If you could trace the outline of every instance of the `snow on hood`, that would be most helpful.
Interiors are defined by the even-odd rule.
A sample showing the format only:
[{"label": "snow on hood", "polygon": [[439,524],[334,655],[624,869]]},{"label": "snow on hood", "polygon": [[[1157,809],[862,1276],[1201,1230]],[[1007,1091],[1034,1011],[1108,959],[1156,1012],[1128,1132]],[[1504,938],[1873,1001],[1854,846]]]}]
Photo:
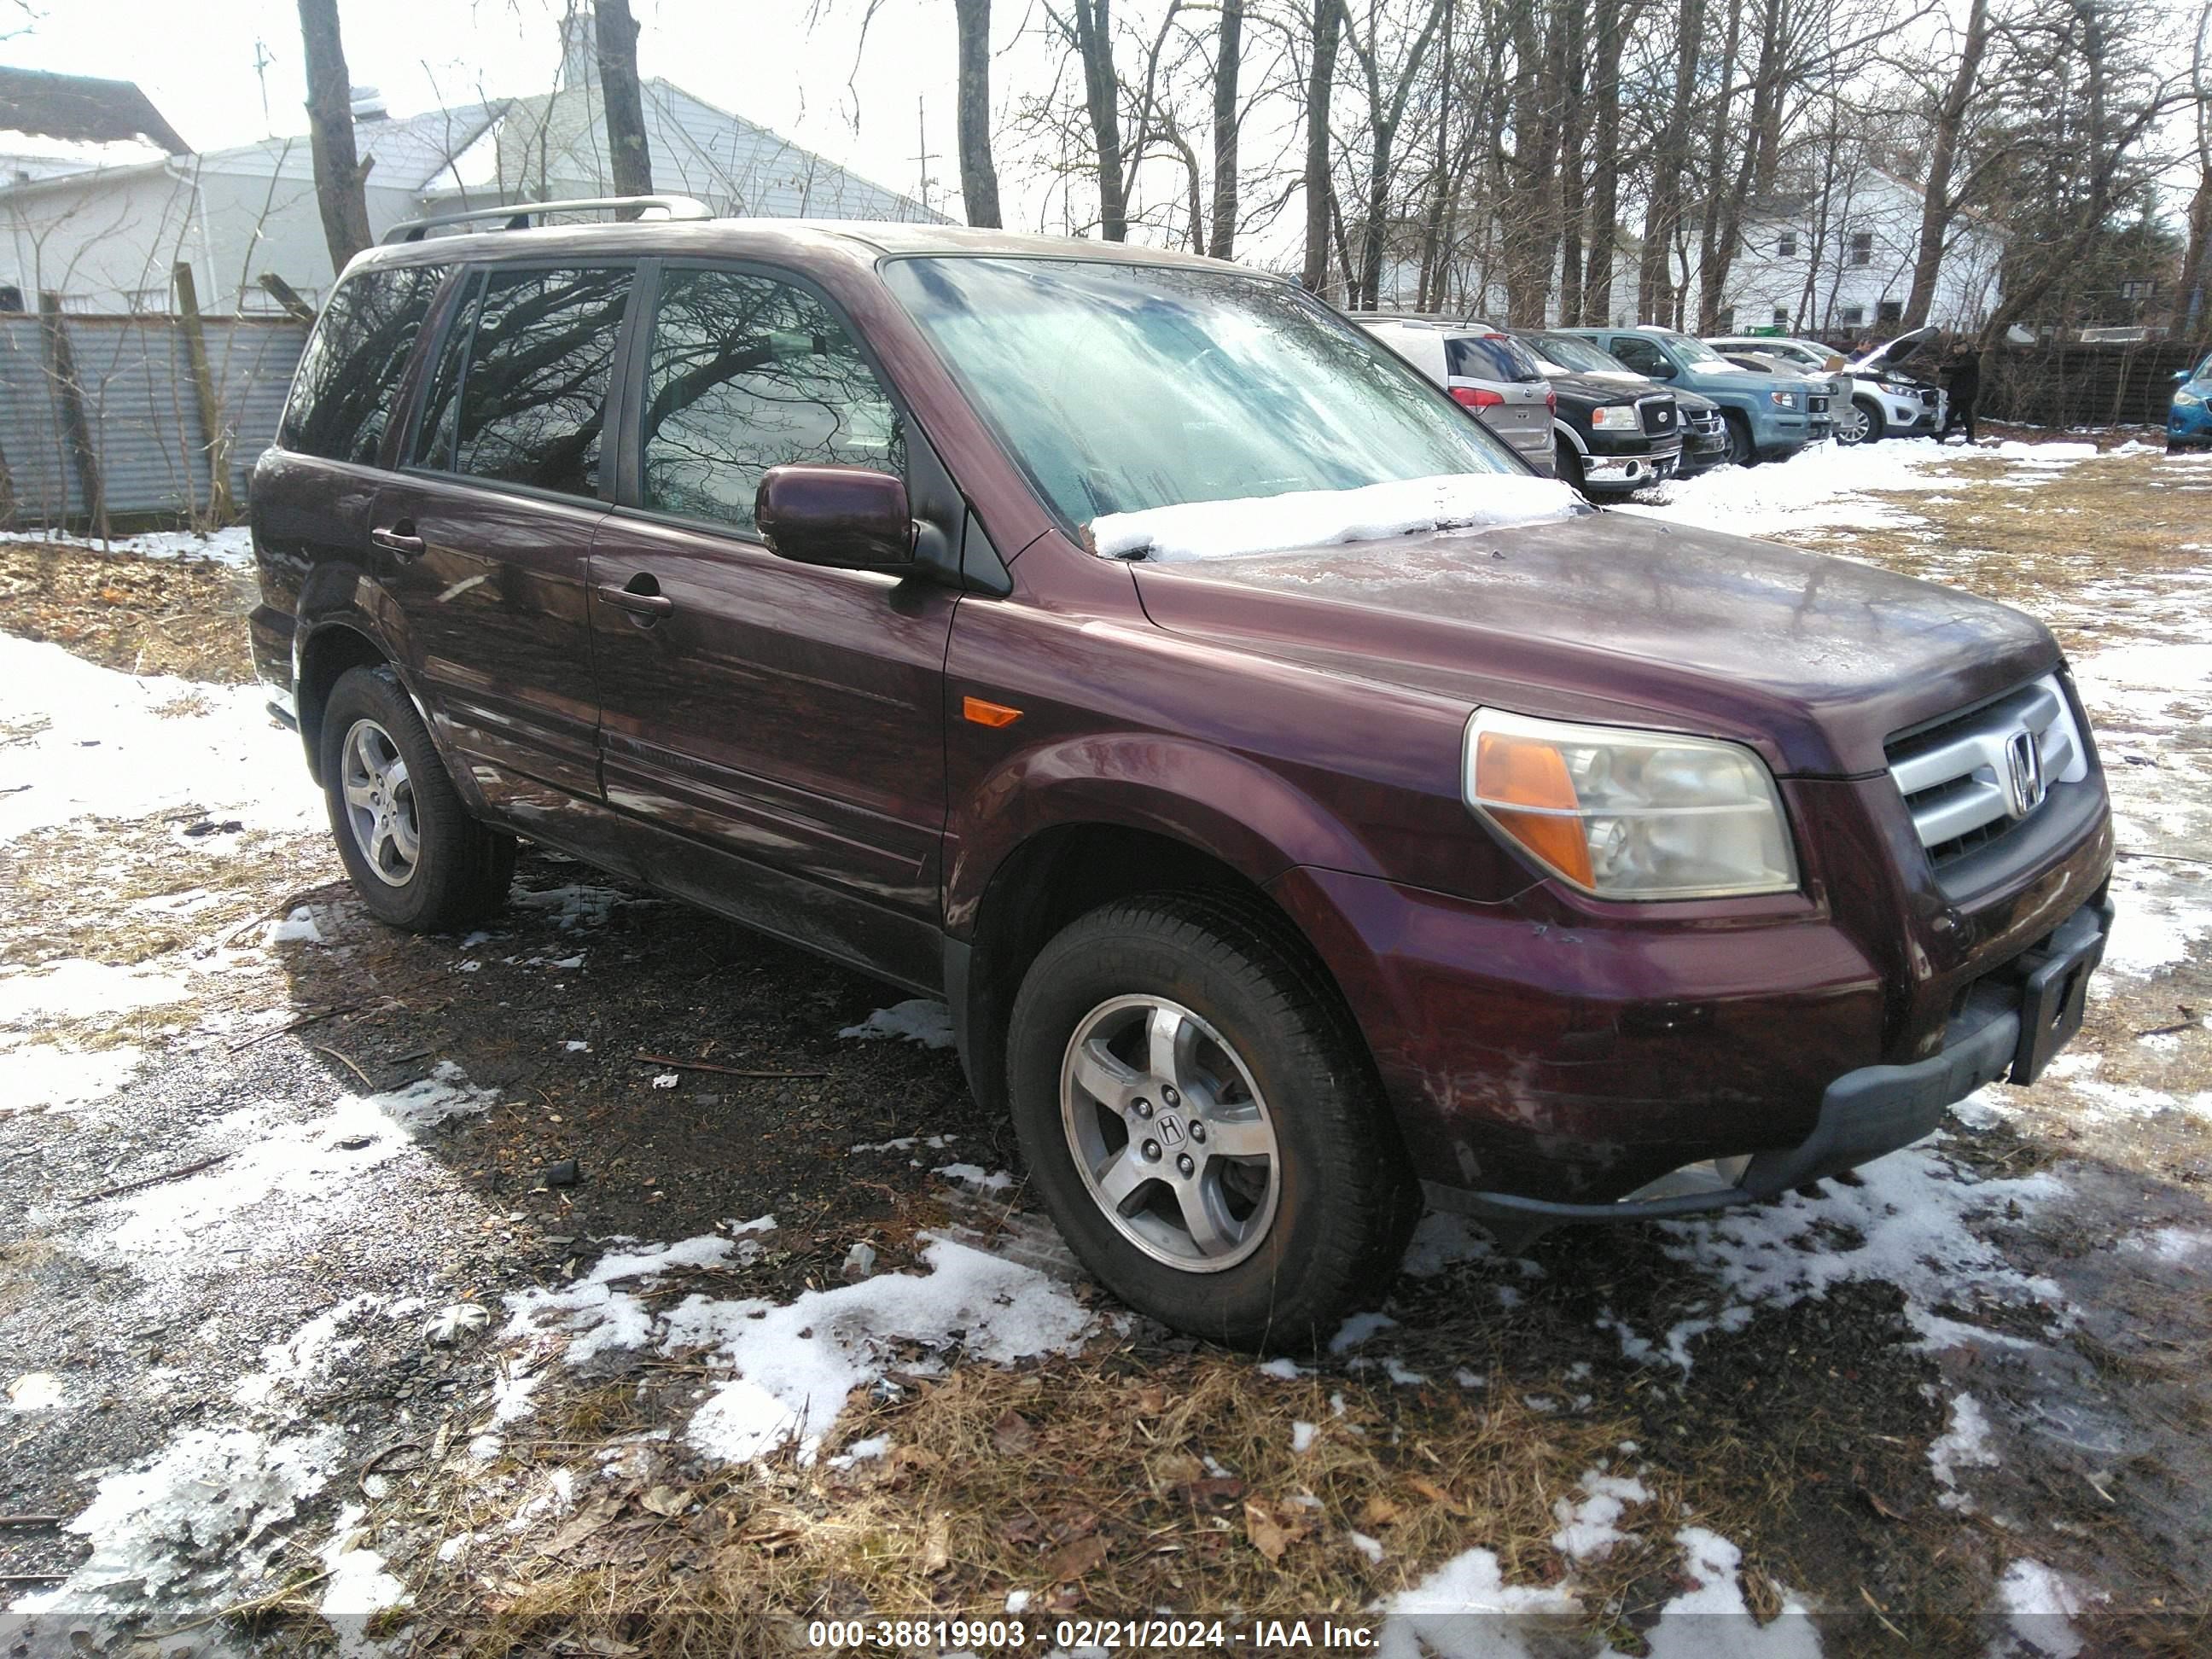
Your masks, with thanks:
[{"label": "snow on hood", "polygon": [[1191,561],[1340,544],[1442,529],[1516,525],[1571,518],[1589,509],[1569,486],[1555,479],[1504,473],[1449,475],[1395,481],[1339,491],[1311,491],[1182,504],[1098,517],[1089,527],[1093,550],[1103,556],[1165,562]]}]

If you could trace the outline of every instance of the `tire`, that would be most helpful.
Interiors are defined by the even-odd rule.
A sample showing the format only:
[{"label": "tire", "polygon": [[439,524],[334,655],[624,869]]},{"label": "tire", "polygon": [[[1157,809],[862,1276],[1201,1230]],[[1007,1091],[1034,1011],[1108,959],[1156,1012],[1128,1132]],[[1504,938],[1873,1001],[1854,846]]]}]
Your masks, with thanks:
[{"label": "tire", "polygon": [[1724,410],[1724,422],[1728,442],[1725,459],[1728,464],[1747,467],[1756,464],[1759,459],[1748,418],[1738,410]]},{"label": "tire", "polygon": [[333,836],[356,893],[377,920],[409,931],[428,933],[458,929],[484,920],[505,904],[517,855],[514,838],[479,824],[465,808],[411,700],[389,666],[350,669],[337,680],[324,708],[320,728],[321,771]]},{"label": "tire", "polygon": [[1851,407],[1864,416],[1865,423],[1863,435],[1857,441],[1869,444],[1881,441],[1887,435],[1887,418],[1879,404],[1870,398],[1854,397]]},{"label": "tire", "polygon": [[1563,438],[1557,438],[1554,445],[1555,476],[1575,489],[1586,499],[1589,499],[1589,492],[1584,476],[1581,456],[1573,445]]},{"label": "tire", "polygon": [[1011,1113],[1033,1182],[1067,1243],[1089,1270],[1132,1308],[1192,1335],[1250,1350],[1310,1349],[1328,1339],[1348,1312],[1379,1299],[1390,1284],[1421,1205],[1358,1031],[1326,982],[1261,905],[1227,895],[1174,893],[1113,902],[1079,918],[1051,940],[1030,966],[1014,1003],[1006,1049]]}]

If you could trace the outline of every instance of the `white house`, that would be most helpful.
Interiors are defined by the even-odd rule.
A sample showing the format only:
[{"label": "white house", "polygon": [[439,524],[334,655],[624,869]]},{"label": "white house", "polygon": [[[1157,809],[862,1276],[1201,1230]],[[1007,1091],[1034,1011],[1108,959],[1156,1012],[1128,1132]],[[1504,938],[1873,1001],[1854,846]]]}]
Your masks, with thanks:
[{"label": "white house", "polygon": [[[1893,333],[1900,323],[1912,284],[1924,201],[1920,187],[1879,169],[1863,167],[1840,175],[1829,189],[1778,195],[1747,210],[1724,293],[1721,329],[1726,332],[1776,325],[1797,331],[1834,337]],[[1965,212],[1954,218],[1927,321],[1947,330],[1974,330],[1988,319],[1996,303],[2007,234],[1977,215]]]},{"label": "white house", "polygon": [[[173,264],[190,263],[201,306],[206,312],[270,311],[279,305],[259,281],[270,271],[313,302],[333,280],[316,200],[309,142],[304,136],[197,154],[139,139],[135,148],[85,147],[46,166],[6,170],[8,107],[0,85],[0,289],[16,289],[21,305],[42,290],[58,292],[66,310],[105,313],[169,310]],[[356,88],[355,116],[371,231],[380,236],[398,221],[453,208],[609,195],[612,187],[589,11],[579,7],[565,19],[561,84],[552,92],[392,118],[370,88]],[[937,221],[942,216],[657,77],[642,81],[641,97],[656,190],[699,198],[718,214]]]}]

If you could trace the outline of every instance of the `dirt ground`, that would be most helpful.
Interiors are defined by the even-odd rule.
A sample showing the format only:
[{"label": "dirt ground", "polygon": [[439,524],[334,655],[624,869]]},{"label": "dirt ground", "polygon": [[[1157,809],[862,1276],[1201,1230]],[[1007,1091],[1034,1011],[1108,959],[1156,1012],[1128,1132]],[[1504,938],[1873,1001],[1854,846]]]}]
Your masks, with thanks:
[{"label": "dirt ground", "polygon": [[[2212,656],[2212,468],[2135,451],[2056,464],[1964,451],[1786,538],[2002,597],[2050,622],[2079,665],[2116,795],[2124,925],[2080,1042],[2035,1089],[1988,1091],[1936,1140],[1747,1218],[1549,1235],[1516,1258],[1434,1217],[1386,1307],[1322,1356],[1264,1367],[1134,1320],[1078,1273],[1027,1200],[1012,1131],[971,1102],[949,1048],[848,1035],[898,993],[530,848],[508,912],[468,938],[407,939],[364,919],[322,835],[186,803],[147,817],[78,817],[0,844],[0,1062],[33,1054],[61,1081],[0,1114],[0,1652],[118,1650],[650,1654],[806,1651],[809,1619],[1195,1613],[1401,1620],[1396,1651],[1722,1651],[1687,1609],[1735,1602],[1742,1652],[2203,1654],[2212,1642],[2212,694],[2190,652]],[[220,684],[246,679],[238,573],[211,565],[0,544],[0,629],[112,667]],[[921,1310],[959,1246],[1021,1278],[981,1311],[878,1317],[842,1413],[751,1458],[702,1450],[698,1422],[728,1396],[747,1321],[818,1344],[872,1283]],[[1486,1550],[1494,1624],[1421,1626],[1422,1585]],[[1066,1334],[1006,1357],[1005,1323],[1023,1312]],[[0,763],[36,734],[0,709]],[[962,1648],[943,1633],[866,1651]]]}]

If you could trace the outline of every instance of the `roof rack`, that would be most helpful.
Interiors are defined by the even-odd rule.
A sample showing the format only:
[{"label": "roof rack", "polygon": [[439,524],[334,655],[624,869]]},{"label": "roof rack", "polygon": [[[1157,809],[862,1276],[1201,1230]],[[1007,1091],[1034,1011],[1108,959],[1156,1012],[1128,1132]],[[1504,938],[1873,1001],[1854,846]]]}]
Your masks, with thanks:
[{"label": "roof rack", "polygon": [[499,228],[512,230],[530,228],[532,216],[586,211],[659,210],[669,220],[699,221],[714,217],[707,205],[692,198],[679,196],[641,196],[518,203],[431,216],[398,222],[380,239],[383,244],[420,241],[432,229],[484,221],[505,221]]}]

